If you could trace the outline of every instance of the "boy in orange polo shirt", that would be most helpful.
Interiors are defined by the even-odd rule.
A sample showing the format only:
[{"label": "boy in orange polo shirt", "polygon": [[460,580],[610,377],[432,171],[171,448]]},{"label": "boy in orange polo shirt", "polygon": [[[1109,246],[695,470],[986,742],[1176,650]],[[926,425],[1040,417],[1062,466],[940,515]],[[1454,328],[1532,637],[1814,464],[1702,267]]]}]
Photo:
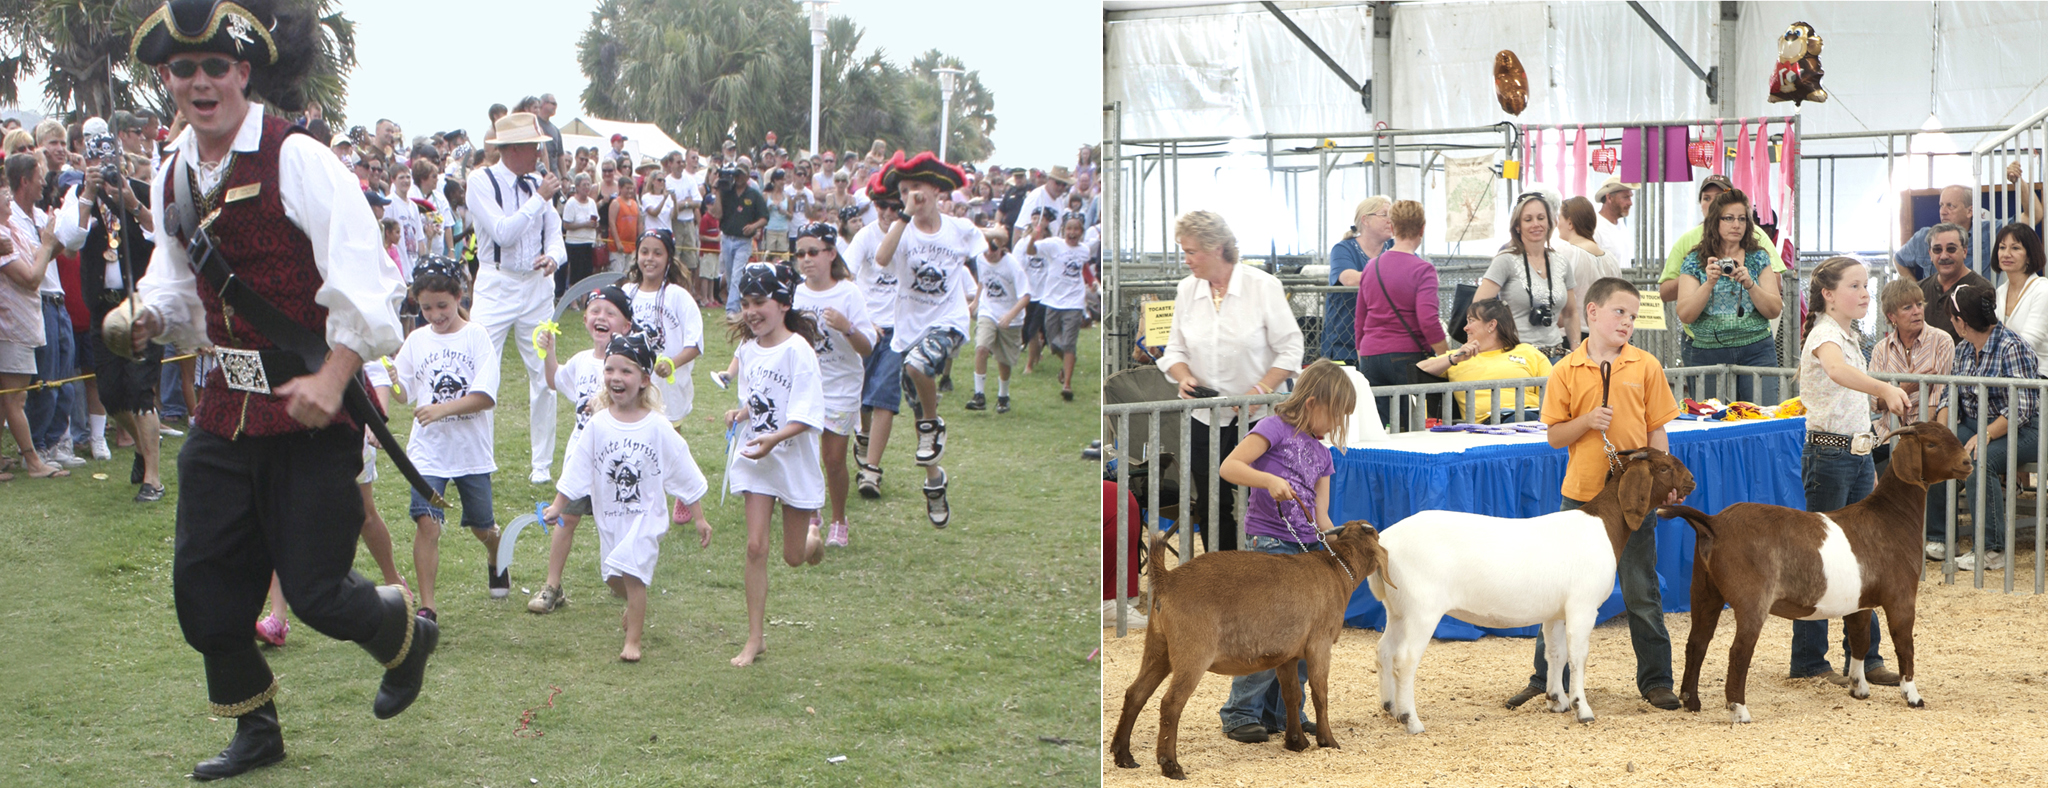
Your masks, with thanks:
[{"label": "boy in orange polo shirt", "polygon": [[[1669,451],[1665,425],[1681,413],[1660,363],[1650,353],[1629,344],[1640,303],[1638,292],[1627,280],[1609,277],[1595,281],[1587,292],[1585,323],[1590,330],[1586,340],[1554,367],[1541,413],[1551,447],[1569,447],[1570,457],[1562,487],[1564,510],[1578,509],[1605,487],[1609,461],[1602,433],[1618,454],[1646,447]],[[1651,513],[1625,544],[1617,568],[1637,663],[1637,686],[1644,699],[1660,709],[1676,710],[1681,702],[1672,690],[1671,639],[1665,626],[1656,568],[1655,516]],[[1527,687],[1506,702],[1510,709],[1543,694],[1548,668],[1541,635],[1535,644],[1535,670]],[[1610,363],[1610,373],[1603,387],[1601,363]]]}]

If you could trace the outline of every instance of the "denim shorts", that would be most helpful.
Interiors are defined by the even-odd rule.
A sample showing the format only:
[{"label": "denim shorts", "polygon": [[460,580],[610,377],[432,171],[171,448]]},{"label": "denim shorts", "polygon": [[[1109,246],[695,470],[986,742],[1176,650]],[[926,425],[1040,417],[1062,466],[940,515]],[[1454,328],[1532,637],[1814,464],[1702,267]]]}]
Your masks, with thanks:
[{"label": "denim shorts", "polygon": [[864,363],[862,407],[875,408],[895,413],[901,409],[901,392],[902,355],[890,349],[894,327],[885,327]]},{"label": "denim shorts", "polygon": [[[485,530],[496,526],[492,506],[491,474],[472,474],[452,479],[461,500],[462,515],[461,526],[477,530]],[[443,510],[433,506],[416,490],[412,490],[409,516],[416,520],[422,516],[432,516],[436,521],[446,523]],[[427,476],[423,479],[439,494],[445,494],[450,478]]]}]

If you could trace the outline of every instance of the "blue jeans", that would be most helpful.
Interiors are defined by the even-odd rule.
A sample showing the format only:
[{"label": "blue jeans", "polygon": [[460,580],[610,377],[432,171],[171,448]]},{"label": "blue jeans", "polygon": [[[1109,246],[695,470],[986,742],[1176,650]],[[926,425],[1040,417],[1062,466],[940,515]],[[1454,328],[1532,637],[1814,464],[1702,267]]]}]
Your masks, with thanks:
[{"label": "blue jeans", "polygon": [[[1768,336],[1748,345],[1728,348],[1699,348],[1689,341],[1681,344],[1682,365],[1690,367],[1723,364],[1764,367],[1773,367],[1779,365],[1774,338]],[[1762,378],[1761,399],[1757,399],[1757,377],[1748,375],[1735,375],[1735,400],[1770,405],[1778,403],[1778,379],[1769,377]],[[1696,396],[1703,400],[1718,397],[1718,376],[1706,375],[1702,384],[1703,390]]]},{"label": "blue jeans", "polygon": [[751,237],[738,237],[728,234],[722,236],[720,251],[720,269],[723,273],[726,283],[727,294],[725,308],[729,315],[736,315],[739,310],[739,278],[740,270],[750,258],[753,251],[753,243]]},{"label": "blue jeans", "polygon": [[[159,416],[166,418],[184,418],[189,416],[188,404],[184,400],[184,393],[182,385],[182,366],[178,363],[163,363],[160,370],[159,393]],[[166,358],[183,354],[167,344],[163,354]]]},{"label": "blue jeans", "polygon": [[[1236,677],[1232,681],[1230,694],[1220,712],[1223,730],[1227,732],[1246,724],[1256,723],[1269,731],[1285,730],[1286,720],[1281,716],[1282,694],[1276,670],[1267,671]],[[1293,542],[1264,535],[1250,535],[1248,550],[1277,555],[1293,555],[1303,552],[1301,546]],[[1297,683],[1302,685],[1304,704],[1306,700],[1306,661],[1296,661]],[[1307,723],[1303,708],[1298,706],[1293,712]],[[1320,543],[1308,544],[1308,550],[1317,551],[1324,549]]]},{"label": "blue jeans", "polygon": [[[1647,694],[1651,689],[1672,687],[1671,642],[1664,620],[1656,566],[1657,556],[1655,533],[1656,518],[1653,512],[1646,515],[1644,522],[1628,539],[1619,558],[1617,569],[1630,630],[1631,642],[1637,661],[1636,683],[1640,694]],[[1529,687],[1546,688],[1548,668],[1544,640],[1540,632],[1535,640],[1534,674],[1530,678]],[[1576,510],[1586,503],[1564,497],[1560,511]],[[1561,679],[1569,687],[1569,666],[1565,667]]]},{"label": "blue jeans", "polygon": [[[1964,506],[1961,496],[1974,494],[1977,489],[1978,475],[1988,468],[1992,475],[1985,481],[1984,504],[1984,541],[1978,547],[1984,550],[2003,552],[2005,548],[2004,489],[2007,453],[2017,432],[2018,444],[2018,462],[2023,465],[2038,456],[2039,420],[2021,425],[2017,430],[2009,429],[2006,436],[1992,441],[1979,449],[1975,470],[1959,490],[1958,513],[1974,513],[1974,505]],[[1956,436],[1967,445],[1976,434],[1976,422],[1974,418],[1957,425]],[[1959,528],[1957,540],[1972,534]]]},{"label": "blue jeans", "polygon": [[[71,417],[80,389],[78,384],[72,383],[53,389],[41,389],[28,392],[25,405],[25,414],[30,424],[34,447],[39,453],[65,441],[71,432]],[[44,322],[45,344],[35,351],[38,381],[56,380],[72,376],[77,366],[75,341],[69,317],[62,305],[45,299],[41,305]]]},{"label": "blue jeans", "polygon": [[[1802,478],[1808,512],[1831,512],[1867,498],[1874,488],[1875,464],[1871,456],[1854,454],[1843,448],[1818,446],[1808,443],[1802,452]],[[1790,666],[1792,678],[1811,676],[1833,669],[1828,653],[1828,620],[1808,621],[1794,620]],[[1870,617],[1870,637],[1865,659],[1866,671],[1883,667],[1884,663],[1879,652],[1881,628],[1874,610]],[[1846,631],[1842,641],[1845,660],[1843,671],[1847,673],[1848,641]]]}]

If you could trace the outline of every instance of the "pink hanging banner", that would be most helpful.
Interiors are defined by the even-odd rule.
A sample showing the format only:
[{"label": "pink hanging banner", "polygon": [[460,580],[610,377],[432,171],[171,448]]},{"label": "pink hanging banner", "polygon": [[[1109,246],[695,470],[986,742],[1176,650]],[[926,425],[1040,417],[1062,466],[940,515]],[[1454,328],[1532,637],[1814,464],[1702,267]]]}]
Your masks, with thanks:
[{"label": "pink hanging banner", "polygon": [[1754,188],[1750,193],[1753,208],[1760,222],[1776,224],[1772,217],[1775,212],[1772,196],[1769,124],[1768,120],[1760,120],[1752,150],[1752,168],[1751,181]]},{"label": "pink hanging banner", "polygon": [[1524,147],[1522,153],[1522,163],[1521,182],[1526,183],[1533,177],[1531,170],[1533,166],[1533,136],[1536,132],[1534,128],[1524,125],[1523,132]]},{"label": "pink hanging banner", "polygon": [[1713,163],[1710,169],[1711,173],[1721,173],[1724,168],[1728,154],[1725,136],[1725,127],[1722,119],[1717,119],[1715,123],[1715,135],[1716,151],[1713,157]]},{"label": "pink hanging banner", "polygon": [[[1791,228],[1796,214],[1797,196],[1794,192],[1794,183],[1797,171],[1797,149],[1795,123],[1788,119],[1785,123],[1779,166],[1780,182],[1779,186],[1781,198],[1779,203],[1786,218],[1780,225],[1784,228]],[[1791,235],[1790,229],[1780,229],[1781,236],[1789,239]]]},{"label": "pink hanging banner", "polygon": [[1531,178],[1534,183],[1541,184],[1545,182],[1544,168],[1546,163],[1545,158],[1543,131],[1540,127],[1533,131],[1534,135],[1532,146]]},{"label": "pink hanging banner", "polygon": [[1572,194],[1582,196],[1586,196],[1587,142],[1586,131],[1582,125],[1577,127],[1576,138],[1573,147],[1573,153],[1569,165],[1572,182]]},{"label": "pink hanging banner", "polygon": [[1750,163],[1751,153],[1747,121],[1742,119],[1739,123],[1736,147],[1735,161],[1730,176],[1731,183],[1738,190],[1748,193],[1750,176],[1752,171]]}]

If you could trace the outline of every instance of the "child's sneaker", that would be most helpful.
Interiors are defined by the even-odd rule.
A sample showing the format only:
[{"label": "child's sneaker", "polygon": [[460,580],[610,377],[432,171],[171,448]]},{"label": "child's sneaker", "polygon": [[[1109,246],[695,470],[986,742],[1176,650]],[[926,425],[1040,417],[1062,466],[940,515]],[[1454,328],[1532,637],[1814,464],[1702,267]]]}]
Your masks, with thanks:
[{"label": "child's sneaker", "polygon": [[509,576],[509,567],[493,574],[487,565],[487,573],[490,598],[497,599],[506,598],[509,594],[510,585]]},{"label": "child's sneaker", "polygon": [[267,616],[258,622],[255,629],[257,636],[265,642],[275,647],[284,647],[289,629],[288,622],[277,616]]},{"label": "child's sneaker", "polygon": [[976,392],[968,402],[964,406],[964,410],[975,411],[982,411],[986,409],[986,400],[983,392]]},{"label": "child's sneaker", "polygon": [[927,501],[928,516],[935,528],[942,529],[948,525],[950,518],[950,511],[946,496],[949,479],[942,471],[936,483],[928,482],[923,491]]},{"label": "child's sneaker", "polygon": [[916,423],[919,442],[915,457],[916,464],[922,466],[933,466],[943,457],[945,449],[945,425],[943,419],[933,419],[919,419]]},{"label": "child's sneaker", "polygon": [[953,392],[953,382],[950,373],[943,373],[937,387],[937,391],[942,394]]},{"label": "child's sneaker", "polygon": [[1010,411],[1010,397],[1006,395],[999,395],[997,401],[997,407],[996,411],[999,415]]},{"label": "child's sneaker", "polygon": [[843,519],[834,521],[831,525],[826,543],[826,547],[844,548],[849,546],[849,523]]},{"label": "child's sneaker", "polygon": [[527,607],[530,612],[542,614],[549,613],[566,604],[567,600],[565,595],[559,586],[544,585],[542,589],[535,593],[529,602]]},{"label": "child's sneaker", "polygon": [[858,461],[857,484],[859,493],[863,498],[872,499],[880,499],[881,493],[882,468]]},{"label": "child's sneaker", "polygon": [[870,442],[869,435],[864,432],[857,432],[855,438],[855,443],[856,449],[854,458],[856,462],[863,462],[867,459]]},{"label": "child's sneaker", "polygon": [[687,522],[687,507],[685,503],[681,498],[677,498],[673,506],[671,517],[672,523],[679,524]]}]

